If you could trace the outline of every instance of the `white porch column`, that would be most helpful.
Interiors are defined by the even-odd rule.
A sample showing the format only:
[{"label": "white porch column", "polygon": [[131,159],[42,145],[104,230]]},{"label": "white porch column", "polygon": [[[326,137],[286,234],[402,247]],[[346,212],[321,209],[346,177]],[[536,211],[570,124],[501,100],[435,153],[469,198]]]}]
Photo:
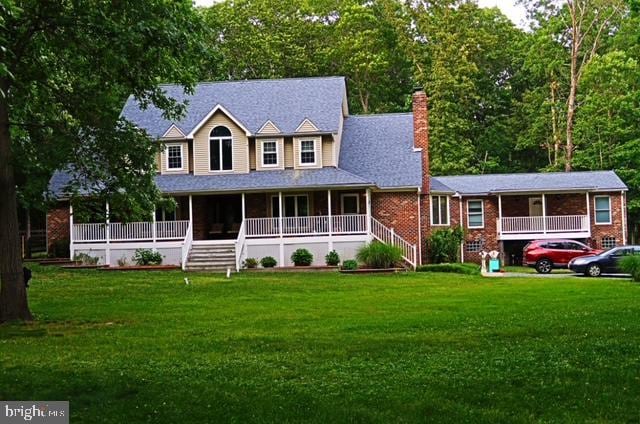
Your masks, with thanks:
[{"label": "white porch column", "polygon": [[[459,204],[459,224],[461,228],[464,228],[463,217],[463,199],[462,195],[458,194]],[[464,263],[464,245],[465,241],[463,239],[460,244],[460,252],[461,262]]]},{"label": "white porch column", "polygon": [[193,239],[193,225],[194,227],[193,218],[193,202],[192,195],[189,195],[189,229],[192,241]]},{"label": "white porch column", "polygon": [[153,251],[157,251],[156,241],[157,243],[157,239],[156,210],[154,206],[154,210],[152,214],[152,235]]},{"label": "white porch column", "polygon": [[241,195],[242,211],[242,222],[244,222],[246,216],[245,209],[245,195],[244,191]]},{"label": "white porch column", "polygon": [[105,261],[106,265],[110,265],[111,263],[110,240],[110,211],[109,202],[106,202],[106,225],[105,232],[106,240],[106,244]]},{"label": "white porch column", "polygon": [[502,199],[500,193],[498,196],[498,225],[497,225],[499,236],[502,232]]},{"label": "white porch column", "polygon": [[327,190],[328,208],[328,229],[329,235],[328,250],[330,253],[333,249],[333,241],[332,234],[333,230],[332,213],[332,203],[331,190]]},{"label": "white porch column", "polygon": [[372,214],[371,205],[371,189],[367,187],[366,192],[366,229],[367,235],[370,242],[372,240],[371,229],[371,218]]},{"label": "white porch column", "polygon": [[70,234],[70,260],[74,260],[73,259],[75,255],[74,248],[74,228],[73,211],[73,207],[70,202],[69,210]]},{"label": "white porch column", "polygon": [[282,192],[278,193],[279,210],[278,208],[279,235],[280,239],[279,250],[279,262],[280,266],[285,266],[284,259],[284,250],[283,227],[283,207]]},{"label": "white porch column", "polygon": [[590,197],[589,192],[586,192],[585,194],[586,198],[586,202],[587,220],[587,229],[591,235],[591,220],[590,201]]},{"label": "white porch column", "polygon": [[547,232],[546,212],[546,196],[543,192],[542,197],[542,207],[543,227],[543,233],[546,234]]}]

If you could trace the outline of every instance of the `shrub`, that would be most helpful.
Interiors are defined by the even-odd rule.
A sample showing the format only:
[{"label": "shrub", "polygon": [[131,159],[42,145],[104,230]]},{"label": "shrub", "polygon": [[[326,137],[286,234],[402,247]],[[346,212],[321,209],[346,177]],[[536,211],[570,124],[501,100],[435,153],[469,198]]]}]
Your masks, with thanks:
[{"label": "shrub", "polygon": [[163,256],[159,252],[148,249],[136,249],[133,259],[137,265],[141,266],[148,265],[158,265],[162,264]]},{"label": "shrub", "polygon": [[620,261],[620,266],[621,270],[627,273],[631,274],[633,281],[640,282],[640,255],[630,255],[623,257]]},{"label": "shrub", "polygon": [[470,275],[480,275],[480,269],[479,265],[474,264],[450,263],[443,263],[441,264],[432,264],[420,266],[416,267],[416,272],[433,272],[454,273]]},{"label": "shrub", "polygon": [[80,262],[81,265],[95,265],[97,264],[99,259],[97,257],[93,257],[85,253],[76,253],[74,257],[74,261]]},{"label": "shrub", "polygon": [[340,258],[338,254],[335,250],[331,250],[325,257],[325,259],[326,265],[331,266],[335,266],[339,265],[340,261]]},{"label": "shrub", "polygon": [[358,268],[358,264],[356,260],[354,260],[350,259],[352,260],[347,260],[343,261],[342,268],[342,269],[347,270],[357,270]]},{"label": "shrub", "polygon": [[258,260],[255,258],[246,258],[243,262],[243,267],[246,268],[250,269],[257,268],[258,264]]},{"label": "shrub", "polygon": [[295,250],[291,256],[291,261],[297,266],[308,266],[312,264],[313,260],[313,255],[306,249],[302,248]]},{"label": "shrub", "polygon": [[119,267],[123,267],[128,266],[128,260],[126,256],[122,256],[121,258],[117,260],[117,263]]},{"label": "shrub", "polygon": [[265,257],[260,260],[260,264],[265,268],[272,268],[276,266],[278,264],[277,263],[276,259],[270,256],[266,256],[268,257]]},{"label": "shrub", "polygon": [[367,267],[379,269],[390,268],[394,266],[402,261],[402,250],[396,246],[388,245],[375,241],[361,247],[357,252],[356,257],[360,262],[365,264]]},{"label": "shrub", "polygon": [[430,260],[433,263],[453,263],[459,261],[460,246],[464,238],[464,231],[459,227],[435,230],[427,240],[427,244]]}]

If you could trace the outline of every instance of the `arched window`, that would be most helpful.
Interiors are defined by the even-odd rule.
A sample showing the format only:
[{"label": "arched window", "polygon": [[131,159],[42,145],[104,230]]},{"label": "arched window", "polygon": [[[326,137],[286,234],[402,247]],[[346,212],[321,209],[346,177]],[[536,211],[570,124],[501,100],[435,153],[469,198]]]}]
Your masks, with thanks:
[{"label": "arched window", "polygon": [[211,131],[209,141],[210,171],[225,171],[233,169],[232,160],[232,148],[233,144],[232,137],[230,130],[223,126],[217,126]]}]

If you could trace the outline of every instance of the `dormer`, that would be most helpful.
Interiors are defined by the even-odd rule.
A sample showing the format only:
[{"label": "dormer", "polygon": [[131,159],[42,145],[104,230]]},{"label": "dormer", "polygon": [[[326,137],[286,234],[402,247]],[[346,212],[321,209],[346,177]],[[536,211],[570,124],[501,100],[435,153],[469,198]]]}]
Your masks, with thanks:
[{"label": "dormer", "polygon": [[190,159],[189,144],[184,133],[173,123],[164,133],[161,138],[164,148],[158,158],[158,169],[161,174],[185,174],[190,172]]}]

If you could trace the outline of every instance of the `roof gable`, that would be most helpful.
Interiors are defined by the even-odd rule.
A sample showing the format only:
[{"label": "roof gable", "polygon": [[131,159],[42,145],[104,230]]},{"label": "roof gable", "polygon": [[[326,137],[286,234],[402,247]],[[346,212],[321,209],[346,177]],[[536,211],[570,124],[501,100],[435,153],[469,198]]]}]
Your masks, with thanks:
[{"label": "roof gable", "polygon": [[319,132],[318,128],[312,121],[307,118],[305,118],[296,129],[295,131],[296,133],[305,132]]},{"label": "roof gable", "polygon": [[162,138],[179,139],[181,139],[186,138],[185,134],[177,127],[173,124],[172,124],[162,136]]},{"label": "roof gable", "polygon": [[270,134],[268,135],[275,134],[280,134],[281,132],[277,126],[270,120],[269,120],[258,130],[258,134]]},{"label": "roof gable", "polygon": [[164,130],[173,124],[185,134],[190,135],[217,106],[223,107],[227,114],[234,117],[251,134],[257,134],[268,120],[284,134],[293,134],[304,119],[309,119],[317,128],[318,132],[329,133],[338,133],[346,89],[344,77],[324,77],[322,78],[305,78],[270,80],[257,80],[203,83],[198,84],[191,95],[185,93],[183,87],[178,85],[161,85],[166,95],[180,103],[186,104],[186,114],[181,120],[174,122],[165,119],[161,110],[152,105],[145,109],[131,96],[123,107],[122,116],[155,137],[162,137]]}]

